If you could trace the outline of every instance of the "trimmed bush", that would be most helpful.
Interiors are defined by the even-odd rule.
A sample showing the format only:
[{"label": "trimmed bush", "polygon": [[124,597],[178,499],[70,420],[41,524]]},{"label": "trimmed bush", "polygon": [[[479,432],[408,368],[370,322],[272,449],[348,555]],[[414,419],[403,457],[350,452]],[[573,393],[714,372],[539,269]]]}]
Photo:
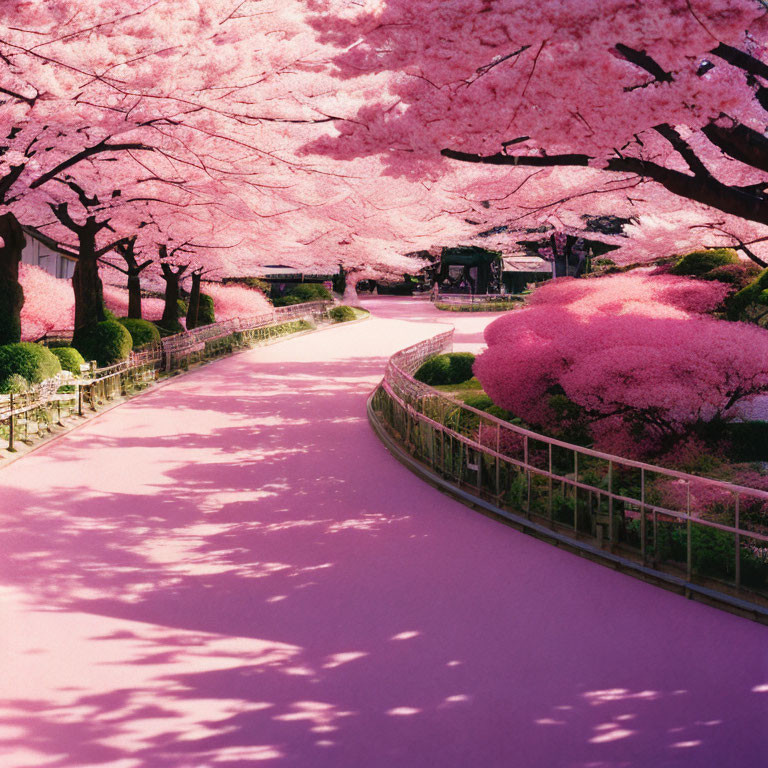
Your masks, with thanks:
[{"label": "trimmed bush", "polygon": [[296,296],[286,295],[286,296],[275,298],[273,301],[273,306],[277,307],[305,303],[304,299]]},{"label": "trimmed bush", "polygon": [[153,323],[157,329],[161,337],[165,337],[183,332],[185,329],[178,319],[170,326],[164,326],[161,319]]},{"label": "trimmed bush", "polygon": [[13,374],[0,383],[0,392],[7,394],[22,394],[29,391],[30,386],[24,377],[18,374]]},{"label": "trimmed bush", "polygon": [[160,333],[155,325],[147,320],[131,318],[121,318],[118,322],[127,329],[131,336],[133,349],[137,350],[160,340]]},{"label": "trimmed bush", "polygon": [[78,329],[75,332],[72,345],[81,353],[86,360],[96,360],[98,367],[111,365],[125,359],[129,356],[132,346],[131,333],[118,321],[108,320],[93,325]]},{"label": "trimmed bush", "polygon": [[212,297],[208,294],[200,293],[199,300],[199,304],[197,316],[198,325],[208,325],[215,322],[214,301]]},{"label": "trimmed bush", "polygon": [[329,310],[328,315],[334,322],[343,322],[357,319],[356,318],[356,313],[352,307],[344,305],[340,305]]},{"label": "trimmed bush", "polygon": [[323,300],[329,300],[333,298],[330,293],[321,283],[302,283],[291,288],[288,292],[288,296],[298,297],[303,302]]},{"label": "trimmed bush", "polygon": [[78,351],[72,347],[64,346],[49,349],[58,358],[62,370],[68,371],[76,375],[80,375],[80,366],[86,362]]},{"label": "trimmed bush", "polygon": [[[0,391],[11,391],[4,388],[13,385],[9,380],[15,375],[22,377],[28,384],[38,384],[46,379],[51,378],[61,371],[61,366],[57,357],[48,349],[42,345],[29,342],[22,342],[0,346]],[[17,378],[13,381],[18,383]]]},{"label": "trimmed bush", "polygon": [[700,276],[718,267],[726,265],[739,263],[739,258],[735,250],[728,248],[719,248],[692,252],[682,257],[670,271],[673,274],[687,276]]},{"label": "trimmed bush", "polygon": [[429,385],[456,384],[469,380],[473,377],[472,367],[476,357],[471,353],[464,352],[462,353],[451,353],[438,355],[425,361],[415,374],[416,379]]}]

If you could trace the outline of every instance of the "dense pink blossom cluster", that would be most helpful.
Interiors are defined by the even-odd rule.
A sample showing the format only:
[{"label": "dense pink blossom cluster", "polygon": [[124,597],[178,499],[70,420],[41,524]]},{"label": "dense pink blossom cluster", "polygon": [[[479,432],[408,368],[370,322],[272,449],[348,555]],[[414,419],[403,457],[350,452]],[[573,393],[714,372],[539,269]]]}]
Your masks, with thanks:
[{"label": "dense pink blossom cluster", "polygon": [[250,317],[272,311],[272,305],[260,291],[236,284],[204,283],[201,291],[211,296],[214,302],[214,309],[216,320],[221,320]]},{"label": "dense pink blossom cluster", "polygon": [[20,264],[20,282],[24,291],[25,299],[21,314],[22,330],[22,340],[29,341],[39,339],[51,330],[72,329],[74,320],[74,295],[70,283],[56,278],[41,268],[25,264]]},{"label": "dense pink blossom cluster", "polygon": [[[121,288],[117,286],[105,284],[103,288],[103,295],[106,308],[118,317],[126,317],[128,314],[128,303],[129,299],[127,290]],[[164,305],[164,301],[159,298],[142,298],[142,314],[144,320],[155,321],[162,319]]]},{"label": "dense pink blossom cluster", "polygon": [[508,314],[486,328],[487,350],[477,358],[474,371],[495,403],[533,424],[555,431],[561,426],[549,401],[552,394],[564,394],[584,411],[597,446],[608,451],[640,455],[663,450],[698,423],[738,417],[738,405],[768,390],[768,375],[763,362],[768,356],[768,333],[758,327],[722,321],[700,313],[716,308],[729,289],[720,283],[636,272],[591,280],[561,279],[537,291],[528,308]]}]

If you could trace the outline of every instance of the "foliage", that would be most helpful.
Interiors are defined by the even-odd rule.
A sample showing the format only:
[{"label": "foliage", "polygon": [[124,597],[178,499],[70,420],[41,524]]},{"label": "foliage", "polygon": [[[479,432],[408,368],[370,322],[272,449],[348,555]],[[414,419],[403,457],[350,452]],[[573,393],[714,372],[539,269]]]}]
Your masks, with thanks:
[{"label": "foliage", "polygon": [[199,296],[199,304],[197,316],[198,326],[208,325],[215,322],[215,316],[214,301],[212,296],[201,292]]},{"label": "foliage", "polygon": [[131,334],[121,323],[113,320],[106,320],[90,326],[76,329],[72,344],[83,356],[87,360],[95,360],[100,367],[111,365],[125,359],[129,356],[132,346]]},{"label": "foliage", "polygon": [[702,279],[709,280],[715,280],[733,285],[737,291],[745,287],[759,275],[760,270],[755,263],[745,264],[739,264],[728,264],[717,267],[702,275]]},{"label": "foliage", "polygon": [[132,340],[132,349],[137,350],[160,340],[160,333],[157,327],[150,321],[141,319],[121,318],[117,321],[127,329],[131,336]]},{"label": "foliage", "polygon": [[414,375],[416,379],[429,385],[440,384],[457,384],[468,380],[473,377],[472,367],[476,357],[472,353],[462,352],[436,355],[423,363]]},{"label": "foliage", "polygon": [[305,303],[305,300],[297,296],[286,295],[282,297],[278,297],[273,300],[273,306],[277,307],[284,306],[294,305],[302,303]]},{"label": "foliage", "polygon": [[292,296],[297,296],[305,301],[332,300],[332,295],[322,283],[303,283],[292,287],[288,294]]},{"label": "foliage", "polygon": [[85,363],[83,356],[73,347],[64,346],[51,348],[50,351],[58,358],[62,370],[68,371],[78,376],[81,371],[80,366]]},{"label": "foliage", "polygon": [[22,394],[28,392],[30,386],[26,379],[19,374],[12,374],[4,380],[0,380],[0,392],[4,394]]},{"label": "foliage", "polygon": [[732,320],[757,321],[763,318],[768,309],[768,269],[765,269],[751,282],[726,301],[727,317]]},{"label": "foliage", "polygon": [[255,317],[272,311],[272,305],[260,291],[249,288],[243,285],[236,284],[206,283],[206,292],[213,300],[215,312],[215,316],[219,321],[229,319]]},{"label": "foliage", "polygon": [[700,276],[714,269],[728,265],[735,265],[739,263],[738,254],[731,248],[718,248],[692,252],[682,257],[670,270],[672,274],[684,276]]},{"label": "foliage", "polygon": [[[103,294],[106,308],[112,312],[116,317],[125,317],[128,311],[129,297],[126,289],[112,285],[104,285]],[[161,319],[163,314],[164,306],[164,299],[154,296],[143,296],[141,302],[142,318],[146,320],[153,321]]]},{"label": "foliage", "polygon": [[339,305],[330,309],[328,313],[329,318],[336,322],[344,322],[354,320],[356,319],[356,314],[353,308],[345,305]]},{"label": "foliage", "polygon": [[274,300],[274,306],[284,306],[307,302],[323,300],[331,300],[332,296],[322,283],[301,283],[291,288],[285,295]]},{"label": "foliage", "polygon": [[28,342],[22,342],[0,346],[0,390],[5,391],[3,387],[14,385],[8,379],[15,374],[21,376],[30,384],[38,384],[46,379],[51,378],[61,371],[61,366],[57,357],[48,349],[42,345]]},{"label": "foliage", "polygon": [[534,293],[528,308],[502,317],[486,328],[487,350],[477,358],[474,371],[496,404],[553,434],[565,424],[583,434],[588,425],[597,446],[611,452],[647,456],[667,452],[687,435],[695,434],[705,422],[724,423],[739,417],[738,405],[768,390],[768,374],[762,361],[768,357],[768,334],[761,329],[704,317],[699,312],[714,309],[728,290],[726,284],[636,273],[586,280],[557,280]]},{"label": "foliage", "polygon": [[67,281],[57,279],[39,267],[20,264],[20,282],[25,292],[25,301],[21,312],[22,340],[34,340],[40,338],[50,331],[73,328],[74,314],[74,296],[71,284]]}]

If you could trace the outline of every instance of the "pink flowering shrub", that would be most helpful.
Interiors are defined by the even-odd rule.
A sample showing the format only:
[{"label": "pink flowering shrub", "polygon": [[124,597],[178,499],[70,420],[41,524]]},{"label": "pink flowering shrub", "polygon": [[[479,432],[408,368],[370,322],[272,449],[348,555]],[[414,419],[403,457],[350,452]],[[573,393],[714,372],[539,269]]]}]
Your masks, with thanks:
[{"label": "pink flowering shrub", "polygon": [[486,329],[488,348],[475,361],[474,372],[493,401],[528,422],[557,434],[560,423],[551,401],[554,395],[564,395],[587,417],[596,446],[625,454],[646,455],[664,452],[703,423],[737,418],[738,405],[768,390],[768,334],[761,328],[718,320],[701,314],[719,306],[730,287],[722,283],[640,273],[631,273],[591,280],[561,279],[536,291],[528,308],[499,318]]},{"label": "pink flowering shrub", "polygon": [[272,305],[260,291],[237,284],[204,283],[201,291],[211,296],[214,302],[214,309],[216,320],[221,320],[250,317],[272,311]]},{"label": "pink flowering shrub", "polygon": [[36,340],[50,331],[72,329],[74,322],[74,293],[70,281],[54,277],[40,267],[20,263],[20,282],[24,291],[25,300],[21,313],[22,341]]}]

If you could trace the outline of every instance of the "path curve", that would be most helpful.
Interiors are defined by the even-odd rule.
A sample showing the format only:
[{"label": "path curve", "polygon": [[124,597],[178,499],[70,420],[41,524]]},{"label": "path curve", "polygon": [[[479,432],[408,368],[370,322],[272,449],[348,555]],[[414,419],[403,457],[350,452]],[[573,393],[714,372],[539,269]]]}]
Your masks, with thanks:
[{"label": "path curve", "polygon": [[768,753],[768,628],[665,592],[502,526],[425,485],[388,455],[365,421],[365,402],[391,353],[439,331],[439,323],[456,324],[458,344],[476,345],[490,316],[440,313],[416,301],[380,298],[367,302],[375,315],[366,322],[308,335],[218,361],[130,402],[3,470],[0,476],[0,761],[3,768],[185,768],[259,766],[314,768],[468,768],[708,766],[762,766]]}]

